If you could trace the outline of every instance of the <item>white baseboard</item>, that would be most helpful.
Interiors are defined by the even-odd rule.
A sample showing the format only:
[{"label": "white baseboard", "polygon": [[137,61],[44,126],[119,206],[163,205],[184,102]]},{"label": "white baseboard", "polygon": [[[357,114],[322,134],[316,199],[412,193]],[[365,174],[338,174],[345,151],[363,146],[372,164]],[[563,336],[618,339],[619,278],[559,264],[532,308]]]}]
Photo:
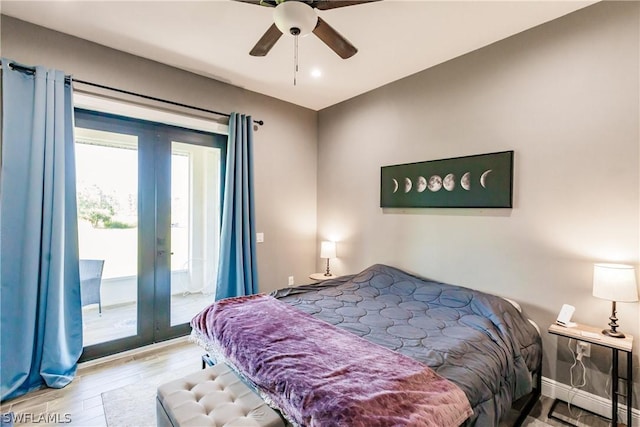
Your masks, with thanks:
[{"label": "white baseboard", "polygon": [[[542,376],[542,395],[552,398],[557,398],[566,402],[571,398],[572,404],[578,407],[583,408],[607,418],[611,418],[611,400],[582,390],[574,389],[567,385]],[[626,422],[627,412],[627,407],[619,399],[618,406],[618,418],[619,422]],[[634,425],[640,425],[640,410],[632,408],[632,417]]]}]

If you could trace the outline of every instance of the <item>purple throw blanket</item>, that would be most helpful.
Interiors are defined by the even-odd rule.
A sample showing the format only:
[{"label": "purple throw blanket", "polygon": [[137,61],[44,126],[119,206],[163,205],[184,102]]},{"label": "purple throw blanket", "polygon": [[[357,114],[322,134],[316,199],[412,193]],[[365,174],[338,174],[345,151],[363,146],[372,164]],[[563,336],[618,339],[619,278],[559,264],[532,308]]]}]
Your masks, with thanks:
[{"label": "purple throw blanket", "polygon": [[254,384],[268,401],[281,410],[290,421],[302,426],[347,426],[351,427],[396,426],[432,426],[436,427],[459,426],[473,413],[464,392],[453,383],[437,374],[427,366],[408,357],[372,343],[298,310],[267,295],[223,299],[205,309],[191,321],[196,339],[204,339],[209,347],[218,352]]}]

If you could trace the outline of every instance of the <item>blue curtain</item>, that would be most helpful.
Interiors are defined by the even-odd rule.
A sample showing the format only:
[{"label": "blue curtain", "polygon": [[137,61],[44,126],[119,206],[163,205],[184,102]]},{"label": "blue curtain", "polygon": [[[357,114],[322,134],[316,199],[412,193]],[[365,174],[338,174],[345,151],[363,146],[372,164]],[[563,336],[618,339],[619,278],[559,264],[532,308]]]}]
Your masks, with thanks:
[{"label": "blue curtain", "polygon": [[220,251],[216,292],[216,299],[253,294],[258,293],[258,285],[254,204],[253,171],[253,133],[251,116],[232,113],[230,117],[223,202]]},{"label": "blue curtain", "polygon": [[0,180],[0,292],[1,400],[12,398],[45,385],[56,388],[64,387],[73,379],[82,349],[82,320],[79,277],[72,92],[71,84],[61,71],[36,67],[34,72],[11,67],[11,61],[2,58],[2,108],[3,112],[2,135],[2,166]]}]

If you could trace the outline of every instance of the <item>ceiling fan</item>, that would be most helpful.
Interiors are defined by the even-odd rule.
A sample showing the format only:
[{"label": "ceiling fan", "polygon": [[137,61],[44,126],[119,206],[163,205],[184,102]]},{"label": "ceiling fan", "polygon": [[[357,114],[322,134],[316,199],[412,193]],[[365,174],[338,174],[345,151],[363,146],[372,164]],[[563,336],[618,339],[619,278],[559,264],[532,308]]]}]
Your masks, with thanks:
[{"label": "ceiling fan", "polygon": [[343,59],[347,59],[357,53],[357,49],[344,37],[317,15],[314,9],[326,10],[372,2],[381,0],[244,0],[234,0],[240,2],[263,6],[274,7],[274,22],[259,40],[249,53],[253,56],[265,56],[272,48],[281,36],[286,33],[296,36],[305,36],[312,32],[331,49]]}]

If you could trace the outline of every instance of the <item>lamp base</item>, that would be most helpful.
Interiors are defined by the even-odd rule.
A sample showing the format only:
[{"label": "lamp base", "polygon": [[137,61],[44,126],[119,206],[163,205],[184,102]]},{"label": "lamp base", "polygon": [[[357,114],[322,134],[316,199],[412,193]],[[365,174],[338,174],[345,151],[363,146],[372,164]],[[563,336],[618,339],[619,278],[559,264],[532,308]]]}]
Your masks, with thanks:
[{"label": "lamp base", "polygon": [[329,262],[329,258],[327,258],[326,272],[325,272],[324,276],[325,276],[329,277],[333,275],[330,272]]},{"label": "lamp base", "polygon": [[606,329],[602,331],[603,334],[609,336],[613,338],[625,338],[625,336],[623,333],[609,329]]},{"label": "lamp base", "polygon": [[616,331],[619,326],[617,323],[618,318],[616,316],[616,301],[612,301],[612,313],[609,319],[610,319],[609,325],[610,329],[606,329],[602,331],[603,334],[609,336],[613,338],[625,338],[625,335],[623,333]]}]

